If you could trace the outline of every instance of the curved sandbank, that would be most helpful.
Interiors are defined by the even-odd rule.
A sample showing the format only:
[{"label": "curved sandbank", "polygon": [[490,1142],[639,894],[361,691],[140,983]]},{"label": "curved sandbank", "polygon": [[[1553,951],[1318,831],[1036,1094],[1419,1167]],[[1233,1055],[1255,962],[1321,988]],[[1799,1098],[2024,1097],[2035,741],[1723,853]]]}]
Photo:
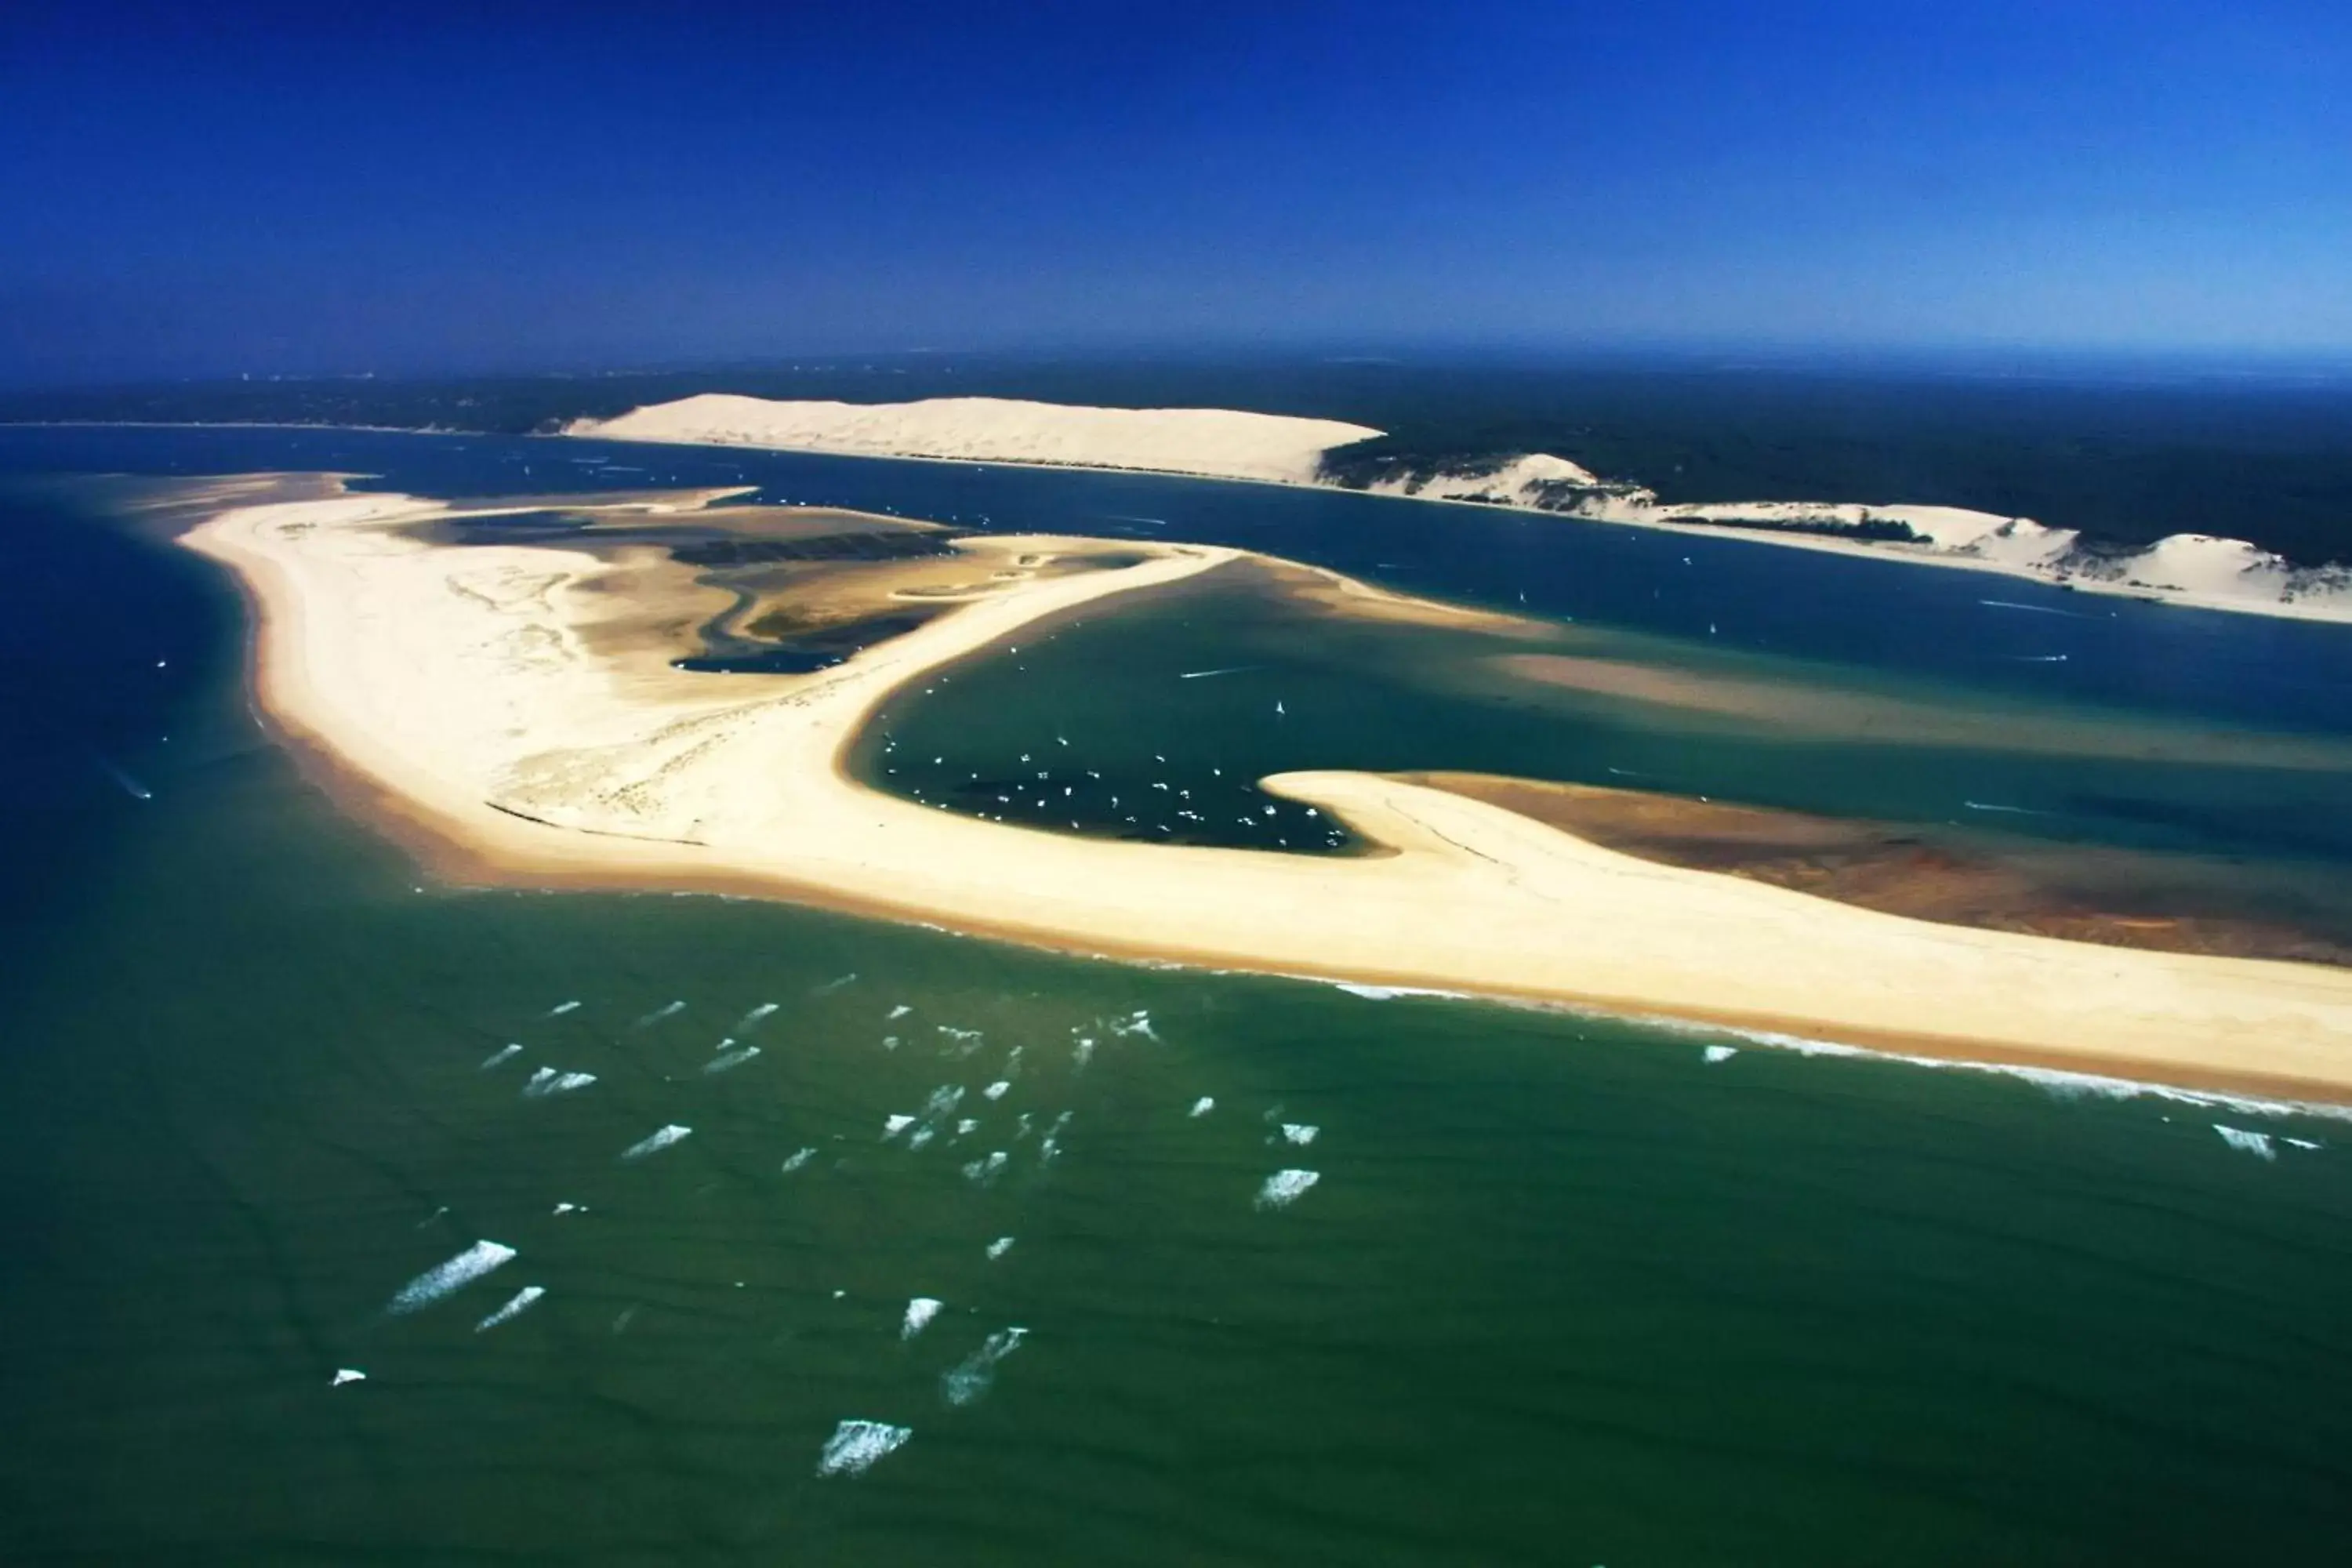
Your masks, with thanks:
[{"label": "curved sandbank", "polygon": [[1495,805],[1391,779],[1347,772],[1281,774],[1265,786],[1338,815],[1391,852],[1350,859],[1106,841],[986,822],[876,793],[844,773],[845,752],[885,698],[952,660],[1030,628],[1219,567],[1236,551],[1116,542],[1129,565],[1052,572],[1109,542],[992,535],[960,541],[987,586],[923,626],[814,675],[692,675],[673,668],[677,631],[726,599],[659,549],[635,546],[607,559],[560,544],[442,544],[414,525],[456,516],[446,503],[396,495],[349,495],[221,511],[184,542],[235,570],[255,610],[253,686],[267,714],[331,767],[351,797],[455,876],[530,885],[692,888],[802,900],[1077,952],[1559,1003],[1795,1034],[1946,1058],[2052,1063],[2105,1074],[2352,1101],[2352,973],[2319,966],[2137,951],[1927,923],[1610,851]]},{"label": "curved sandbank", "polygon": [[[562,435],[641,442],[745,447],[853,456],[1150,470],[1174,475],[1339,489],[1395,499],[1508,508],[1557,517],[2000,574],[2072,589],[2210,609],[2315,620],[2352,621],[2352,567],[2300,568],[2244,541],[2184,532],[2130,552],[2084,548],[2078,531],[1951,506],[1782,500],[1669,504],[1638,482],[1605,479],[1569,459],[1543,452],[1507,456],[1433,471],[1400,470],[1346,483],[1329,476],[1322,461],[1331,452],[1385,432],[1336,421],[1219,409],[1121,409],[974,396],[866,405],[707,393],[567,426]],[[1856,536],[1871,528],[1900,531],[1895,539]]]}]

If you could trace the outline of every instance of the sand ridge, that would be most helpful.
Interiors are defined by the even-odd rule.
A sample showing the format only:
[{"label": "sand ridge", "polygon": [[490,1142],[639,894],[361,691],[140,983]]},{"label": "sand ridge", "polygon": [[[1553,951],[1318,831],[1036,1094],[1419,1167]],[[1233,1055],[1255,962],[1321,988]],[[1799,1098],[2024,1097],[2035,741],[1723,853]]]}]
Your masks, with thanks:
[{"label": "sand ridge", "polygon": [[[1232,549],[1028,536],[965,538],[957,548],[1003,563],[1000,588],[814,676],[699,676],[594,652],[598,625],[696,590],[689,568],[639,551],[621,565],[561,544],[437,544],[407,524],[445,515],[441,502],[374,494],[230,509],[191,531],[185,542],[236,570],[257,611],[255,688],[265,709],[295,737],[328,754],[404,827],[479,872],[519,882],[724,889],[813,901],[1069,950],[1593,1005],[1986,1059],[2034,1059],[2102,1070],[2352,1100],[2352,974],[2315,966],[2126,950],[1926,923],[1610,851],[1494,805],[1373,774],[1280,774],[1265,787],[1339,815],[1391,853],[1346,859],[1090,839],[987,822],[873,792],[843,772],[844,754],[884,700],[966,655],[1106,600],[1181,582],[1240,557]],[[1112,553],[1133,564],[1050,574],[1054,560]]]}]

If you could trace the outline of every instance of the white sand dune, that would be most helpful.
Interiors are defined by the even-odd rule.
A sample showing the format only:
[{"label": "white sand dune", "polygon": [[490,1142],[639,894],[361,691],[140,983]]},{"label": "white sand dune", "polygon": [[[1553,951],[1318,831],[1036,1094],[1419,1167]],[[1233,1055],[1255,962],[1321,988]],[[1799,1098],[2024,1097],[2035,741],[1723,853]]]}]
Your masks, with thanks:
[{"label": "white sand dune", "polygon": [[257,609],[256,689],[268,713],[333,762],[352,797],[446,864],[475,876],[557,885],[698,887],[807,900],[1059,947],[1351,982],[1580,1003],[1968,1058],[2051,1061],[2158,1078],[2352,1099],[2352,973],[2319,967],[2116,949],[1911,921],[1749,881],[1635,860],[1486,803],[1390,779],[1342,772],[1281,775],[1267,787],[1337,814],[1393,854],[1340,859],[1087,839],[997,825],[877,794],[844,775],[842,755],[877,704],[947,662],[1076,606],[1192,576],[1234,557],[1231,550],[1169,545],[1126,568],[1023,574],[1022,563],[1101,542],[985,536],[959,546],[1011,573],[1004,587],[815,676],[697,676],[669,668],[666,648],[627,649],[627,618],[727,602],[652,551],[620,569],[559,545],[444,547],[385,524],[446,515],[438,503],[367,495],[227,510],[187,535],[188,543],[236,569]]},{"label": "white sand dune", "polygon": [[[1946,506],[1781,500],[1671,505],[1640,484],[1606,480],[1565,458],[1534,452],[1443,470],[1379,479],[1362,487],[1367,493],[1429,501],[1473,502],[1539,510],[1549,515],[1718,535],[1763,543],[2000,573],[2084,590],[2220,609],[2316,619],[2352,620],[2352,568],[2299,568],[2245,542],[2200,534],[2176,534],[2142,552],[2098,552],[2083,550],[2078,533],[2030,520]],[[1118,468],[1290,484],[1328,483],[1320,466],[1325,453],[1384,433],[1336,421],[1213,409],[1118,409],[982,397],[871,405],[774,400],[714,393],[638,408],[612,419],[574,421],[563,434],[608,439],[737,446],[859,455]],[[1839,537],[1822,529],[1901,522],[1918,537],[1911,542]]]},{"label": "white sand dune", "polygon": [[1341,422],[1217,409],[1118,409],[976,397],[875,405],[772,400],[710,393],[636,409],[612,419],[575,421],[564,434],[628,440],[701,443],[863,455],[1152,470],[1187,475],[1294,483],[1311,482],[1325,450],[1378,436],[1379,431]]}]

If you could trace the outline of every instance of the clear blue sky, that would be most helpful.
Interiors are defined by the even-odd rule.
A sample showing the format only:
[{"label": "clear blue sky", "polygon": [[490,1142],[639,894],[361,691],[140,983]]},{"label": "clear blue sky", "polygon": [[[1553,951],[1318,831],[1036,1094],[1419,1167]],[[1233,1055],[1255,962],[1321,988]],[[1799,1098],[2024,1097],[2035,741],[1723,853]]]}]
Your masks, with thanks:
[{"label": "clear blue sky", "polygon": [[1202,342],[1287,344],[1734,342],[1915,347],[1978,344],[2340,354],[2352,349],[2352,0],[1948,0],[1583,3],[914,5],[878,0],[686,5],[339,5],[10,1],[0,8],[0,379],[183,373],[421,369],[746,357],[849,348]]}]

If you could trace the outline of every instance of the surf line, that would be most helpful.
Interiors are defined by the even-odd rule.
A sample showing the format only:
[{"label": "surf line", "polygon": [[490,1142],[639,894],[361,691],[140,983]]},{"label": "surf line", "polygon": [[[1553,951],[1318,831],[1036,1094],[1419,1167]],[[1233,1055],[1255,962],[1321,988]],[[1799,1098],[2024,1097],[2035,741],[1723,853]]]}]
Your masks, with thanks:
[{"label": "surf line", "polygon": [[1178,679],[1202,679],[1247,671],[1258,668],[1255,666],[1240,666],[1179,673]]}]

